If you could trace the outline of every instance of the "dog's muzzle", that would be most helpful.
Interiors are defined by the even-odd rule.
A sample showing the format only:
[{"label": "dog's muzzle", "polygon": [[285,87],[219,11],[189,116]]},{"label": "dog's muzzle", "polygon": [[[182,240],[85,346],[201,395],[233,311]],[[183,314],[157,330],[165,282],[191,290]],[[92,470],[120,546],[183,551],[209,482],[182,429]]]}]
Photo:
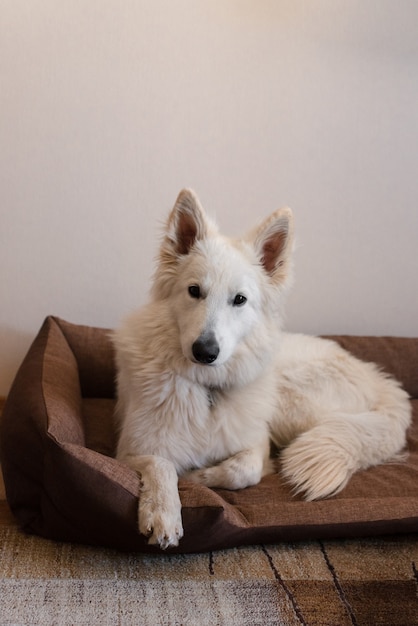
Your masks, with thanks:
[{"label": "dog's muzzle", "polygon": [[211,364],[215,362],[219,354],[220,349],[217,341],[213,332],[209,332],[200,336],[193,344],[192,349],[193,356],[196,361],[203,364]]}]

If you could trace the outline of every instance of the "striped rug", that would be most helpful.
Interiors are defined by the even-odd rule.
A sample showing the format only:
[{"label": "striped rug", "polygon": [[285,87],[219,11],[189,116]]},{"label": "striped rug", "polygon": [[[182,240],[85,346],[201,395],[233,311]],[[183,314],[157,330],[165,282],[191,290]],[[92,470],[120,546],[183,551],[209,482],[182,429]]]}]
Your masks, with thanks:
[{"label": "striped rug", "polygon": [[179,556],[151,556],[54,542],[23,534],[17,527],[4,500],[0,504],[0,625],[50,626],[167,625],[215,626],[319,625],[412,626],[418,624],[418,541],[413,537],[351,541],[333,541],[244,547],[207,554]]}]

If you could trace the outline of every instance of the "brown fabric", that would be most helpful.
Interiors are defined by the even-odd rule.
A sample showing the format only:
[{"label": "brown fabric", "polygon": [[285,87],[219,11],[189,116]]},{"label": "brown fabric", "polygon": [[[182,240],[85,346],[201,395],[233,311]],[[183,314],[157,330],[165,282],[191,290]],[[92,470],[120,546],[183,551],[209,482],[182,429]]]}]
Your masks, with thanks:
[{"label": "brown fabric", "polygon": [[73,352],[78,365],[81,389],[83,398],[89,397],[94,398],[113,398],[115,394],[115,369],[110,335],[110,331],[98,328],[72,324],[58,319],[59,327],[69,346]]},{"label": "brown fabric", "polygon": [[[153,550],[137,532],[138,480],[134,472],[114,459],[115,433],[113,418],[114,398],[114,360],[108,331],[74,325],[51,317],[46,320],[19,371],[5,406],[0,440],[2,462],[8,500],[17,519],[27,531],[51,538],[111,546],[127,550],[146,551]],[[184,538],[175,552],[196,552],[254,543],[415,532],[418,528],[418,400],[413,400],[414,425],[410,432],[408,444],[410,453],[406,463],[388,464],[356,474],[343,492],[328,500],[308,503],[293,495],[277,474],[265,477],[259,485],[239,491],[214,490],[182,480],[179,486],[183,507]],[[412,397],[417,397],[418,339],[337,337],[344,347],[364,358],[378,362],[389,372],[398,376]]]},{"label": "brown fabric", "polygon": [[115,422],[113,418],[115,403],[113,399],[107,398],[83,398],[81,408],[86,447],[110,457],[115,456],[116,440],[117,435]]}]

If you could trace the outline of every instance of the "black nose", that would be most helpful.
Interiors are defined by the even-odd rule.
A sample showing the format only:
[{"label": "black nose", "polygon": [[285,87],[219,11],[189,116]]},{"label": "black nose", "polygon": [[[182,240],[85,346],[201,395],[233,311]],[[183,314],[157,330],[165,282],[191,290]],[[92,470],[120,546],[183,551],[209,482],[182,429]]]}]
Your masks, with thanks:
[{"label": "black nose", "polygon": [[192,352],[194,357],[199,363],[206,364],[210,364],[214,362],[217,358],[219,353],[219,346],[213,333],[209,333],[198,338],[193,344],[192,348]]}]

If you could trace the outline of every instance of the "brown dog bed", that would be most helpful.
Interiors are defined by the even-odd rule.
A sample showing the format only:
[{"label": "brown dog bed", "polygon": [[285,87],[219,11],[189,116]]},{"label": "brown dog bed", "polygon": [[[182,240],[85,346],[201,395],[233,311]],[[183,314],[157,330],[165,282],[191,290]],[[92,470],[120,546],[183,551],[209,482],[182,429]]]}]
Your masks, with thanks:
[{"label": "brown dog bed", "polygon": [[[107,330],[71,324],[53,317],[48,317],[31,347],[17,375],[4,408],[1,436],[1,458],[8,501],[15,516],[26,531],[53,539],[109,546],[125,550],[155,551],[137,531],[137,514],[139,482],[135,472],[113,459],[116,435],[113,421],[115,376],[112,347]],[[409,432],[408,445],[409,455],[405,463],[388,464],[357,473],[343,491],[331,499],[308,503],[294,496],[278,474],[265,477],[259,485],[238,491],[214,490],[180,479],[184,536],[178,547],[168,552],[197,552],[245,544],[414,532],[418,529],[418,339],[340,336],[335,339],[359,358],[376,362],[399,379],[411,396],[414,410],[414,423]]]}]

